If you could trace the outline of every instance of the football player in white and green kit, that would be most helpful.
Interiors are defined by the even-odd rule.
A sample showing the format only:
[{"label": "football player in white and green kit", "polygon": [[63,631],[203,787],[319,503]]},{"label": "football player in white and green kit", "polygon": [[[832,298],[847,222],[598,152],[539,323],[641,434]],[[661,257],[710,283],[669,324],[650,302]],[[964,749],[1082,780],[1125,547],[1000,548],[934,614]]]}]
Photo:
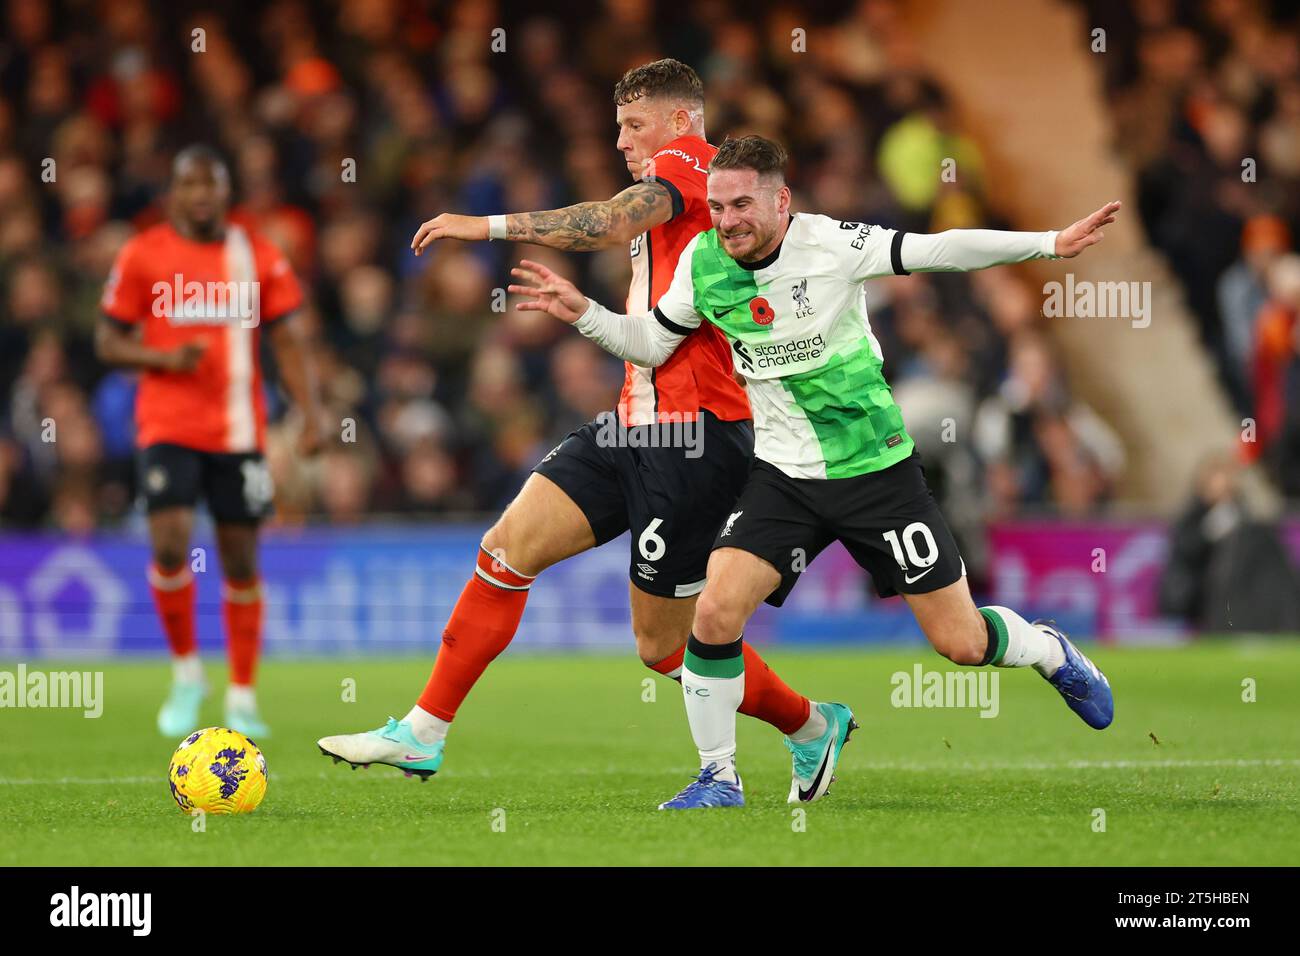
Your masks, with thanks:
[{"label": "football player in white and green kit", "polygon": [[[791,214],[783,148],[760,136],[726,141],[709,167],[708,198],[714,228],[697,236],[684,248],[670,286],[650,313],[630,317],[611,313],[543,266],[526,261],[514,272],[524,282],[510,289],[529,298],[516,308],[551,312],[620,358],[656,367],[705,320],[723,331],[730,342],[735,370],[745,378],[756,424],[755,465],[714,545],[685,658],[682,680],[688,716],[702,766],[696,780],[661,809],[743,805],[743,792],[735,764],[735,711],[745,688],[741,633],[761,601],[780,606],[814,556],[837,539],[872,576],[882,597],[901,592],[934,649],[957,664],[1036,668],[1089,726],[1103,730],[1114,717],[1108,680],[1057,628],[1030,622],[1008,607],[975,607],[953,538],[926,484],[921,465],[884,376],[881,352],[865,311],[863,285],[870,278],[921,271],[965,271],[1039,258],[1072,257],[1102,238],[1101,227],[1113,221],[1120,203],[1112,203],[1057,233],[955,230],[927,236],[802,213]],[[843,705],[822,705],[838,740],[796,774],[789,800],[811,801],[825,794],[854,719]]]}]

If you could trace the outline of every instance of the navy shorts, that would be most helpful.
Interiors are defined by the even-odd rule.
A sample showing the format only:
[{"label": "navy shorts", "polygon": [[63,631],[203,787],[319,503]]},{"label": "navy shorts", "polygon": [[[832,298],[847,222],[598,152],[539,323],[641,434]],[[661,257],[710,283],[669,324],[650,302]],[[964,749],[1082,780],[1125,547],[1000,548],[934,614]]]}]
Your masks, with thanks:
[{"label": "navy shorts", "polygon": [[572,432],[533,469],[555,483],[575,502],[587,518],[599,546],[631,530],[632,546],[629,574],[632,583],[645,592],[666,597],[689,597],[703,590],[708,559],[716,535],[746,481],[753,459],[754,434],[751,421],[723,421],[705,410],[699,421],[623,427],[612,412],[603,414]]}]

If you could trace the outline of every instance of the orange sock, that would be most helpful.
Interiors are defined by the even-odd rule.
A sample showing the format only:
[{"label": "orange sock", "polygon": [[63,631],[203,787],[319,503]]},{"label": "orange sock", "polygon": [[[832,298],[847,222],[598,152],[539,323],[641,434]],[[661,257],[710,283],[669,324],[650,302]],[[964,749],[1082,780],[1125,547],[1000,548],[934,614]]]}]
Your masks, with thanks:
[{"label": "orange sock", "polygon": [[[762,658],[752,646],[745,642],[743,648],[745,671],[745,689],[739,712],[771,724],[784,734],[791,734],[806,723],[810,714],[810,700],[793,691]],[[685,650],[684,646],[650,668],[679,682]]]},{"label": "orange sock", "polygon": [[430,678],[418,701],[418,707],[442,720],[452,721],[461,703],[490,663],[508,646],[519,626],[533,578],[516,572],[484,549],[479,549],[475,573],[463,589],[444,630],[441,644]]},{"label": "orange sock", "polygon": [[189,567],[185,565],[168,572],[151,563],[148,569],[147,574],[157,612],[172,655],[178,657],[187,656],[196,652],[195,600],[196,592],[194,577]]},{"label": "orange sock", "polygon": [[651,669],[663,675],[679,682],[685,651],[685,645],[655,664],[648,665]]},{"label": "orange sock", "polygon": [[791,734],[800,728],[809,718],[811,705],[809,699],[793,691],[765,661],[749,643],[743,643],[745,689],[739,712],[762,720],[774,726],[784,734]]},{"label": "orange sock", "polygon": [[230,681],[232,685],[249,686],[253,684],[262,630],[263,600],[261,584],[257,577],[246,581],[226,580],[223,590],[223,615],[227,637],[230,668]]}]

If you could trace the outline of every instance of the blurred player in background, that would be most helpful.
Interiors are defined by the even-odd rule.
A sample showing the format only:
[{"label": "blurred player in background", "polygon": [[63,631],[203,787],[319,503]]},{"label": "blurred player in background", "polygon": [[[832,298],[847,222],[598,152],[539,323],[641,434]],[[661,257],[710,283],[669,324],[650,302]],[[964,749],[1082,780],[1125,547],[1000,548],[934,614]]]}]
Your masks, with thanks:
[{"label": "blurred player in background", "polygon": [[284,386],[304,415],[298,447],[302,454],[314,454],[321,442],[314,375],[292,315],[304,298],[287,261],[267,240],[226,221],[231,189],[229,170],[219,155],[205,146],[190,146],[174,158],[168,220],[135,236],[120,251],[101,298],[104,317],[96,331],[96,353],[105,364],[141,370],[136,406],[139,484],[146,502],[152,554],[148,577],[173,660],[173,687],[158,715],[158,730],[168,737],[180,737],[203,725],[198,714],[207,689],[197,651],[195,612],[196,589],[189,553],[195,503],[202,496],[214,520],[224,582],[222,600],[230,666],[224,724],[257,738],[269,733],[258,712],[253,686],[262,626],[263,598],[257,563],[257,527],[270,511],[273,487],[263,457],[266,417],[259,349],[262,325],[266,325]]},{"label": "blurred player in background", "polygon": [[[446,735],[461,703],[492,660],[506,648],[517,630],[533,580],[547,567],[631,531],[630,599],[633,630],[641,659],[656,672],[680,680],[684,650],[713,539],[749,473],[754,445],[746,393],[733,376],[727,341],[718,330],[706,324],[657,369],[628,364],[617,413],[621,434],[614,443],[600,418],[579,428],[541,461],[517,497],[482,540],[475,570],[450,616],[428,685],[405,718],[368,733],[325,737],[318,742],[323,753],[356,764],[385,763],[426,778],[441,767]],[[635,184],[609,200],[542,212],[482,217],[443,214],[423,224],[411,243],[417,255],[437,239],[506,239],[566,250],[594,250],[630,243],[633,270],[628,310],[648,311],[667,288],[682,248],[711,224],[706,203],[706,170],[715,150],[705,139],[703,87],[695,71],[683,63],[666,58],[629,71],[614,88],[620,148]],[[835,742],[824,708],[793,691],[746,645],[751,677],[738,710],[777,726],[798,761],[819,759]],[[681,445],[683,421],[696,429],[703,453],[692,457]]]}]

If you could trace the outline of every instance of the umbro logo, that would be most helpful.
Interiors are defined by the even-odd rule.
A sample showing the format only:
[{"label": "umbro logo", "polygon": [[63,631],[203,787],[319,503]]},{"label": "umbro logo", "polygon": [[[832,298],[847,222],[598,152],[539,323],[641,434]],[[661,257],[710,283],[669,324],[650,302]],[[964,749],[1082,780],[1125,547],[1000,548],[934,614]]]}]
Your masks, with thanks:
[{"label": "umbro logo", "polygon": [[638,563],[637,567],[642,577],[652,581],[657,573],[657,569],[651,565],[643,563]]}]

